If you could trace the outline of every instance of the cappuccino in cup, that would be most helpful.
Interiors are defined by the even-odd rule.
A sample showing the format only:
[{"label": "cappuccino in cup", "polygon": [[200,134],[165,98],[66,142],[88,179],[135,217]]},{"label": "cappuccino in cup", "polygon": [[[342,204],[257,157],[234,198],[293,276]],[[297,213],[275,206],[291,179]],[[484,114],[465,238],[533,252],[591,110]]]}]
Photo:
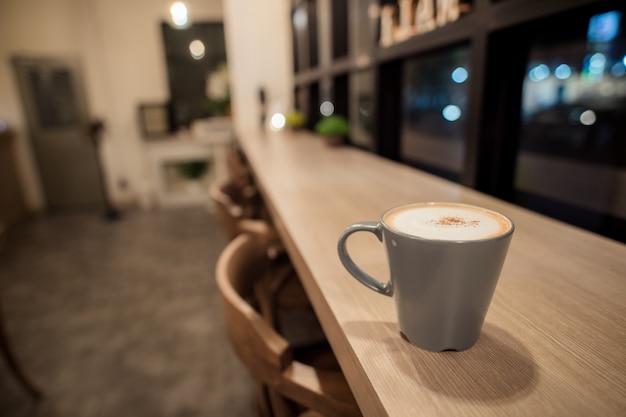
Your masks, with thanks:
[{"label": "cappuccino in cup", "polygon": [[[339,236],[338,251],[340,260],[349,273],[366,287],[394,299],[398,318],[399,330],[408,341],[421,348],[433,351],[464,350],[474,345],[478,338],[501,272],[514,230],[513,222],[504,215],[486,208],[458,203],[440,202],[410,204],[389,209],[381,215],[379,221],[364,221],[352,224]],[[380,280],[370,275],[356,264],[348,252],[348,237],[357,232],[368,232],[374,234],[386,249],[389,266],[389,278]]]},{"label": "cappuccino in cup", "polygon": [[426,239],[460,241],[466,241],[488,239],[496,237],[506,233],[511,229],[512,225],[510,220],[497,212],[480,207],[455,203],[426,203],[422,204],[413,204],[392,209],[386,212],[382,217],[382,221],[395,231],[416,237]]}]

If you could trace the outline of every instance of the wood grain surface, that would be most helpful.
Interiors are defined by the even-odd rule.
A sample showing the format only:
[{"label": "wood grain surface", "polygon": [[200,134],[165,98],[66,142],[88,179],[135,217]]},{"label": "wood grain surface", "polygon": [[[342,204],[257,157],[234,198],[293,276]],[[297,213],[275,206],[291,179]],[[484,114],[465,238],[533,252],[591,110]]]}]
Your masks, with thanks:
[{"label": "wood grain surface", "polygon": [[[245,153],[282,238],[297,269],[364,415],[373,416],[626,416],[626,246],[434,176],[351,147],[330,147],[312,134],[250,132],[238,134],[238,142]],[[357,221],[377,220],[383,211],[395,205],[419,201],[454,201],[479,205],[502,212],[514,220],[516,231],[478,343],[468,351],[435,353],[422,350],[405,341],[399,333],[393,300],[366,288],[349,275],[337,256],[337,239],[344,228]],[[363,233],[352,235],[347,246],[355,261],[372,275],[386,282],[389,274],[383,247],[372,234]]]}]

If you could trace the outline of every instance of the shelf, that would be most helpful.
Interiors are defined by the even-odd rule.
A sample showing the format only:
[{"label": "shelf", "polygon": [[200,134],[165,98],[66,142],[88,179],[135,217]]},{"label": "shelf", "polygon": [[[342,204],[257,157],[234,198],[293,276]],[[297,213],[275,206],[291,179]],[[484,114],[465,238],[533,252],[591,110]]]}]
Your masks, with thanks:
[{"label": "shelf", "polygon": [[[150,165],[151,189],[153,194],[150,199],[160,207],[173,207],[195,205],[207,206],[210,202],[207,192],[212,181],[221,178],[225,178],[228,174],[226,163],[226,153],[233,143],[232,128],[230,118],[215,118],[204,120],[196,121],[189,132],[153,141],[146,142],[147,157]],[[206,167],[205,171],[196,178],[191,178],[182,172],[183,165],[196,162],[205,163]]]}]

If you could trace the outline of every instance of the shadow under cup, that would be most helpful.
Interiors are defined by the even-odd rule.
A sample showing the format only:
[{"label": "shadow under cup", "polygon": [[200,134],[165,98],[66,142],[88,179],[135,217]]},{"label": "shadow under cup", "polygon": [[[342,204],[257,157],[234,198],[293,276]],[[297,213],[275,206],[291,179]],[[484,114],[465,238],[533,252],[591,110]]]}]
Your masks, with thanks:
[{"label": "shadow under cup", "polygon": [[[514,229],[514,223],[504,215],[484,208],[456,203],[418,203],[390,209],[383,214],[379,222],[361,222],[351,225],[341,234],[338,244],[339,256],[344,266],[358,281],[375,291],[394,298],[400,330],[410,343],[430,351],[465,350],[476,344],[505,260]],[[347,250],[347,238],[357,231],[366,231],[375,234],[386,250],[390,273],[389,281],[383,282],[369,275],[354,263]]]}]

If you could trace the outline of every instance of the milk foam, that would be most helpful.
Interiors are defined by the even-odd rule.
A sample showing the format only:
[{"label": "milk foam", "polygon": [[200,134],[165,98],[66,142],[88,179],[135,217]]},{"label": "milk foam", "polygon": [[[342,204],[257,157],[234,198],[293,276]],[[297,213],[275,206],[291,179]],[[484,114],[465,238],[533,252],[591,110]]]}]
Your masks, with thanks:
[{"label": "milk foam", "polygon": [[463,241],[478,240],[494,237],[505,233],[512,228],[511,222],[505,217],[497,213],[481,208],[468,205],[458,204],[434,203],[436,204],[420,204],[401,207],[386,214],[383,220],[390,227],[401,232],[426,239]]}]

